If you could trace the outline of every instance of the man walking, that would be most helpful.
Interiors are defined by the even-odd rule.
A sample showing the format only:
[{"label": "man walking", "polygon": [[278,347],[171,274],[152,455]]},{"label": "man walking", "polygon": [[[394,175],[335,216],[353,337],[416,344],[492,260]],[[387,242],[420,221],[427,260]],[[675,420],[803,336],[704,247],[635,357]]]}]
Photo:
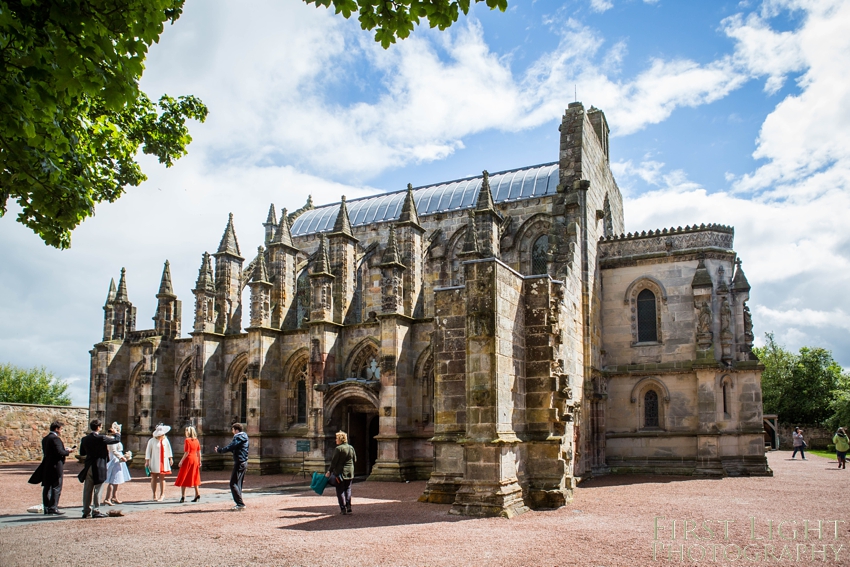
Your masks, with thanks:
[{"label": "man walking", "polygon": [[108,516],[99,511],[100,497],[100,492],[107,475],[107,463],[109,459],[109,451],[107,445],[115,444],[120,442],[120,433],[116,433],[113,437],[104,436],[99,433],[103,423],[96,418],[90,424],[91,433],[81,440],[79,454],[85,457],[84,468],[78,476],[79,482],[84,483],[83,498],[83,518],[99,518]]},{"label": "man walking", "polygon": [[55,420],[50,426],[50,431],[42,440],[43,460],[29,480],[30,484],[41,484],[43,488],[43,509],[45,515],[62,515],[65,513],[59,510],[58,505],[63,483],[64,467],[65,459],[76,446],[66,449],[60,437],[64,423]]},{"label": "man walking", "polygon": [[342,516],[352,514],[351,501],[351,484],[354,478],[356,455],[354,448],[348,444],[348,438],[345,432],[340,431],[335,434],[336,445],[329,471],[324,475],[328,477],[335,474],[336,482],[335,488]]},{"label": "man walking", "polygon": [[217,453],[233,452],[234,465],[230,481],[230,487],[235,505],[231,510],[234,511],[241,511],[245,509],[245,505],[242,496],[242,486],[247,467],[249,447],[249,440],[247,435],[243,430],[243,426],[239,423],[234,423],[232,426],[233,439],[229,444],[223,447],[216,446],[214,449]]}]

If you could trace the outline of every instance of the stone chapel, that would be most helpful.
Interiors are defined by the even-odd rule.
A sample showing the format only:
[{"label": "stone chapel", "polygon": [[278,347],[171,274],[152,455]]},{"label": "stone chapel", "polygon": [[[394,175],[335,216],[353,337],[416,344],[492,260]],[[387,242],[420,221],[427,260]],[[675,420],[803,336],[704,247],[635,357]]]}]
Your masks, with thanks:
[{"label": "stone chapel", "polygon": [[[559,161],[415,188],[316,207],[311,201],[294,213],[269,208],[264,241],[253,255],[239,246],[232,214],[216,252],[202,256],[192,304],[194,320],[188,337],[181,336],[181,308],[165,261],[152,330],[138,330],[123,268],[117,289],[112,281],[105,307],[103,336],[91,352],[90,415],[125,424],[124,447],[140,453],[157,423],[171,424],[178,438],[188,423],[197,427],[207,468],[222,467],[227,456],[212,454],[212,446],[228,441],[232,422],[244,423],[251,439],[249,470],[261,473],[327,469],[337,430],[347,431],[358,455],[357,473],[376,481],[428,480],[421,501],[452,504],[453,514],[514,516],[528,509],[556,508],[567,503],[577,482],[593,475],[634,472],[698,475],[770,475],[764,452],[760,364],[751,351],[754,336],[747,302],[750,288],[734,249],[734,228],[710,223],[624,234],[622,197],[609,167],[608,126],[602,111],[572,102],[561,119]],[[243,328],[243,290],[248,291],[247,327]]]}]

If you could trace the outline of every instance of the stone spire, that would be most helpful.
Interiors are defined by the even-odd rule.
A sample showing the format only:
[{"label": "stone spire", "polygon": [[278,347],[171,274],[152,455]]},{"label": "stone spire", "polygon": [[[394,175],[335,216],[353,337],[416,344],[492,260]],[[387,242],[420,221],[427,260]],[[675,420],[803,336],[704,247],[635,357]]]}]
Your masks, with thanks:
[{"label": "stone spire", "polygon": [[700,257],[699,262],[692,281],[692,288],[711,287],[713,286],[713,284],[708,271],[705,266],[704,259]]},{"label": "stone spire", "polygon": [[342,195],[340,207],[333,229],[333,233],[341,233],[348,236],[352,236],[351,226],[346,204],[346,197]]},{"label": "stone spire", "polygon": [[267,245],[272,242],[275,236],[275,232],[277,225],[277,221],[275,209],[274,204],[270,204],[270,206],[266,222],[263,224],[265,231],[265,244]]},{"label": "stone spire", "polygon": [[241,257],[238,243],[233,225],[233,214],[230,212],[228,222],[223,235],[217,252],[218,254],[227,253],[239,257]]},{"label": "stone spire", "polygon": [[483,180],[479,192],[475,211],[491,211],[495,213],[495,206],[490,189],[489,178],[489,174],[487,170],[483,170]]},{"label": "stone spire", "polygon": [[411,223],[418,226],[420,223],[414,198],[412,184],[407,184],[407,191],[400,216],[398,220],[399,223]]},{"label": "stone spire", "polygon": [[113,278],[111,278],[106,305],[110,305],[115,301],[116,297],[116,286]]},{"label": "stone spire", "polygon": [[400,256],[398,250],[395,231],[395,226],[391,225],[389,230],[388,243],[382,257],[382,266],[395,265],[401,267],[405,267],[400,260]]},{"label": "stone spire", "polygon": [[271,242],[273,244],[281,244],[295,249],[292,239],[288,218],[287,209],[283,208],[281,215],[280,222],[275,233],[274,237]]},{"label": "stone spire", "polygon": [[176,296],[173,291],[170,270],[170,264],[168,260],[166,260],[164,266],[158,296],[163,295],[172,296]]},{"label": "stone spire", "polygon": [[258,249],[257,264],[254,270],[252,281],[257,282],[268,282],[268,277],[265,259],[265,252],[263,247],[259,245]]},{"label": "stone spire", "polygon": [[735,261],[736,269],[732,283],[732,289],[737,292],[745,291],[749,291],[751,287],[741,267],[742,262],[740,258]]},{"label": "stone spire", "polygon": [[317,253],[316,261],[314,265],[311,273],[315,275],[322,274],[330,275],[330,263],[327,250],[326,239],[324,233],[320,233],[320,244]]},{"label": "stone spire", "polygon": [[125,268],[122,268],[116,296],[115,297],[115,301],[129,302],[128,294],[127,289],[125,278]]},{"label": "stone spire", "polygon": [[210,254],[206,252],[203,255],[202,263],[196,285],[196,290],[212,292],[215,292],[214,276]]}]

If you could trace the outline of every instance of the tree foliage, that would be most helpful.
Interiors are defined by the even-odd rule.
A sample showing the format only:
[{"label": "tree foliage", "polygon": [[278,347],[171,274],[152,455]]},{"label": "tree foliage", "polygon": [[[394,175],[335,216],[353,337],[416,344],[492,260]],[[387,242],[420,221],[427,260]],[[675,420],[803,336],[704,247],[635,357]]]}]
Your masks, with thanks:
[{"label": "tree foliage", "polygon": [[69,384],[43,367],[25,369],[9,364],[0,364],[0,402],[53,405],[71,405],[71,398],[66,394]]},{"label": "tree foliage", "polygon": [[[386,49],[398,39],[406,39],[423,18],[429,23],[430,27],[445,30],[458,20],[460,12],[467,16],[473,0],[320,0],[303,0],[309,4],[313,3],[328,8],[332,5],[336,14],[340,14],[347,19],[357,12],[362,30],[375,30],[375,39]],[[503,12],[507,9],[507,0],[474,0],[475,3],[484,2],[492,9],[498,9]]]},{"label": "tree foliage", "polygon": [[135,159],[138,149],[155,156],[167,166],[186,153],[186,145],[191,141],[186,124],[187,119],[204,120],[208,111],[200,100],[192,96],[173,97],[163,96],[156,104],[138,88],[148,48],[160,38],[165,22],[173,22],[180,16],[184,0],[0,0],[0,217],[6,213],[9,199],[16,200],[22,209],[17,220],[36,232],[47,244],[60,248],[70,247],[70,231],[94,213],[95,204],[105,201],[113,202],[124,193],[124,186],[136,186],[146,179]]},{"label": "tree foliage", "polygon": [[765,367],[762,377],[762,390],[765,413],[776,413],[781,422],[802,424],[825,425],[832,421],[839,406],[838,400],[847,395],[848,378],[829,352],[822,348],[802,347],[797,355],[788,351],[776,343],[772,334],[766,334],[767,344],[753,350]]}]

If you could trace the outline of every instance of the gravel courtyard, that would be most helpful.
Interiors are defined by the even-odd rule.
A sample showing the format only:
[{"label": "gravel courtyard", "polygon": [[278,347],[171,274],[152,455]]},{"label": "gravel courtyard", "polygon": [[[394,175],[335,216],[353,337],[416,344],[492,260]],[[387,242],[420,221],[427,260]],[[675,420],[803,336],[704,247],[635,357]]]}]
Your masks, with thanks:
[{"label": "gravel courtyard", "polygon": [[449,506],[417,503],[425,483],[358,483],[353,486],[353,516],[339,516],[332,488],[321,497],[305,490],[300,476],[247,476],[245,489],[252,489],[245,512],[229,512],[228,472],[204,473],[201,502],[178,504],[179,490],[169,485],[164,503],[133,503],[151,498],[147,479],[138,478],[123,486],[119,495],[126,503],[102,510],[122,509],[124,518],[80,519],[82,485],[76,480],[77,464],[67,467],[61,505],[67,516],[60,518],[26,514],[26,508],[41,501],[41,488],[25,483],[36,464],[0,465],[0,566],[82,565],[133,566],[270,565],[399,566],[476,565],[515,566],[772,565],[850,565],[850,472],[836,469],[836,461],[810,455],[809,461],[790,460],[790,451],[768,454],[774,478],[732,478],[708,480],[650,476],[611,476],[587,481],[577,489],[573,503],[556,511],[526,513],[512,520],[448,516]]}]

